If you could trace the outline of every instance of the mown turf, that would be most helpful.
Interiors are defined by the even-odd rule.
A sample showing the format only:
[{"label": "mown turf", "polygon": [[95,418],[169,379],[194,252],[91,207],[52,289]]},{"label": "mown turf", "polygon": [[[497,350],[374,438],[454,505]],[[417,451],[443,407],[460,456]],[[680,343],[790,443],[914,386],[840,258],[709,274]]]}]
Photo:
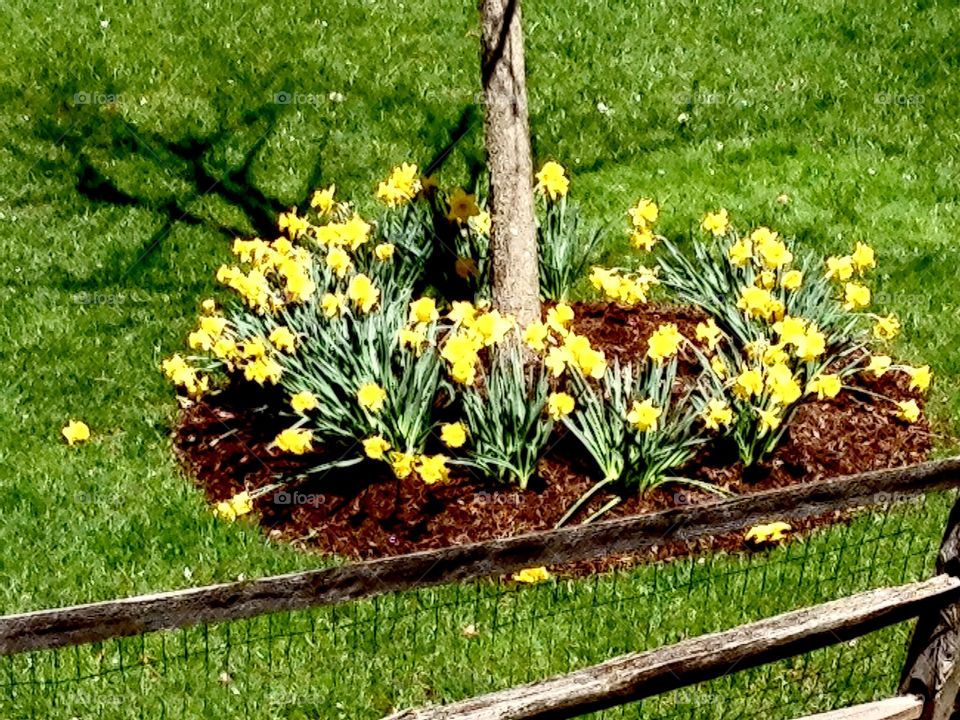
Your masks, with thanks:
[{"label": "mown turf", "polygon": [[[261,196],[282,206],[302,202],[311,184],[331,182],[366,203],[377,179],[399,160],[428,164],[459,127],[466,131],[441,171],[443,182],[465,182],[481,161],[477,28],[474,6],[447,0],[419,3],[332,0],[314,8],[251,0],[228,3],[10,0],[1,9],[0,99],[0,427],[0,611],[10,612],[319,565],[323,561],[271,543],[250,526],[218,524],[172,460],[168,435],[176,403],[157,369],[160,358],[179,348],[200,299],[213,291],[212,272],[226,255],[230,234],[256,230],[256,221],[239,206]],[[958,226],[956,124],[959,11],[951,3],[909,2],[644,2],[532,0],[524,4],[534,145],[538,160],[557,159],[571,167],[574,192],[595,219],[622,227],[625,207],[642,194],[661,201],[665,234],[686,233],[706,210],[724,204],[741,224],[767,223],[827,254],[866,240],[876,247],[880,263],[874,285],[879,303],[905,320],[897,355],[930,363],[937,375],[931,401],[939,453],[950,451],[960,415],[960,331],[954,238]],[[58,431],[71,416],[89,422],[95,439],[81,448],[65,448]],[[620,262],[627,251],[625,234],[609,244],[605,257]],[[937,523],[918,519],[915,533],[935,539]]]}]

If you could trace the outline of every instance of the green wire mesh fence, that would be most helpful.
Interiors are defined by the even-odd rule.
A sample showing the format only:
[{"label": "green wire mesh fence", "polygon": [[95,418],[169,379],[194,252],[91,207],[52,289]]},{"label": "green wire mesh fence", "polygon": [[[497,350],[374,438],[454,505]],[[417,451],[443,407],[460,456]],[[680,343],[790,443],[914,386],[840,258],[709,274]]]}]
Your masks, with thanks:
[{"label": "green wire mesh fence", "polygon": [[[768,551],[707,554],[576,578],[562,575],[530,586],[499,577],[398,593],[340,605],[118,639],[57,650],[29,652],[0,658],[0,718],[204,718],[208,717],[377,719],[399,708],[456,700],[571,671],[626,653],[652,648],[877,587],[929,578],[955,491],[949,491],[867,511]],[[894,695],[905,654],[910,624],[900,624],[853,641],[592,715],[597,718],[787,718]]]}]

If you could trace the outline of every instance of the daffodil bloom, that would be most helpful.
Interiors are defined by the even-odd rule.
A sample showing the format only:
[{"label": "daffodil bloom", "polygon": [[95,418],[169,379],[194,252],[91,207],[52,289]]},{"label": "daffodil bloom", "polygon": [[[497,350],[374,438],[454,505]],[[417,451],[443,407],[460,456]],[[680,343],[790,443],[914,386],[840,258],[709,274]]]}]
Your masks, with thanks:
[{"label": "daffodil bloom", "polygon": [[794,269],[786,271],[781,278],[781,285],[785,290],[792,291],[799,289],[803,285],[804,275],[803,271]]},{"label": "daffodil bloom", "polygon": [[787,363],[789,359],[789,355],[784,349],[784,344],[780,344],[770,345],[765,348],[760,358],[765,365],[774,365]]},{"label": "daffodil bloom", "polygon": [[773,402],[779,405],[788,406],[800,398],[804,393],[787,365],[779,363],[767,368],[765,379],[765,387]]},{"label": "daffodil bloom", "polygon": [[762,409],[757,410],[760,421],[760,436],[765,435],[766,433],[775,431],[780,425],[783,419],[774,411]]},{"label": "daffodil bloom", "polygon": [[549,328],[543,323],[538,321],[530,324],[523,332],[523,340],[527,347],[534,351],[541,352],[546,351],[546,342],[549,336]]},{"label": "daffodil bloom", "polygon": [[329,213],[335,205],[334,196],[336,188],[335,185],[331,185],[325,189],[319,189],[314,192],[311,199],[310,204],[312,208],[322,215]]},{"label": "daffodil bloom", "polygon": [[875,255],[874,251],[870,246],[858,241],[853,252],[850,257],[853,265],[857,271],[861,274],[868,269],[876,267]]},{"label": "daffodil bloom", "polygon": [[740,373],[734,382],[733,391],[736,396],[746,401],[753,396],[759,396],[763,390],[763,377],[761,373],[758,369],[747,369]]},{"label": "daffodil bloom", "polygon": [[745,535],[745,541],[758,545],[777,543],[785,539],[787,533],[791,531],[792,527],[788,524],[781,521],[768,524],[759,525],[749,529]]},{"label": "daffodil bloom", "polygon": [[201,301],[201,309],[203,313],[207,315],[211,315],[215,313],[217,309],[216,303],[213,299],[209,298]]},{"label": "daffodil bloom", "polygon": [[472,364],[478,360],[477,355],[482,345],[482,340],[471,332],[461,330],[448,336],[443,345],[440,352],[442,358],[451,364],[455,364],[466,361]]},{"label": "daffodil bloom", "polygon": [[360,407],[373,413],[378,413],[383,409],[387,396],[386,390],[374,383],[366,383],[357,390],[357,400]]},{"label": "daffodil bloom", "polygon": [[776,284],[776,274],[770,270],[765,270],[758,275],[755,282],[760,287],[767,290],[770,290],[774,288]]},{"label": "daffodil bloom", "polygon": [[827,267],[826,278],[846,282],[852,277],[854,270],[853,258],[849,256],[836,257],[838,256],[833,256],[828,258],[826,262]]},{"label": "daffodil bloom", "polygon": [[719,356],[716,356],[711,359],[710,364],[711,369],[720,380],[726,379],[729,371],[723,359]]},{"label": "daffodil bloom", "polygon": [[723,337],[723,331],[717,325],[711,317],[707,322],[698,322],[696,330],[697,336],[697,340],[706,343],[707,349],[712,352],[717,349],[717,346],[720,342],[720,338]]},{"label": "daffodil bloom", "polygon": [[918,421],[921,413],[920,409],[915,400],[909,400],[905,401],[901,401],[897,403],[898,409],[898,417],[899,417],[909,423],[914,423]]},{"label": "daffodil bloom", "polygon": [[858,283],[848,282],[844,288],[844,308],[849,311],[860,309],[869,305],[871,296],[869,288]]},{"label": "daffodil bloom", "polygon": [[730,221],[727,209],[721,208],[717,211],[713,212],[708,212],[702,220],[701,227],[705,232],[709,232],[715,237],[721,237],[727,233],[730,228]]},{"label": "daffodil bloom", "polygon": [[808,383],[807,389],[807,393],[816,393],[819,399],[833,398],[837,396],[842,387],[842,382],[839,376],[832,374],[823,374],[816,377]]},{"label": "daffodil bloom", "polygon": [[428,342],[425,332],[422,329],[418,328],[401,328],[398,333],[398,337],[400,342],[401,347],[413,349],[419,355]]},{"label": "daffodil bloom", "polygon": [[876,322],[873,328],[873,333],[876,338],[883,340],[890,340],[896,337],[899,333],[901,328],[899,320],[892,314],[885,317],[877,317]]},{"label": "daffodil bloom", "polygon": [[879,355],[871,356],[870,362],[867,366],[864,371],[871,374],[876,378],[880,378],[892,365],[892,360],[889,356]]},{"label": "daffodil bloom", "polygon": [[796,355],[800,360],[809,361],[815,360],[826,352],[826,337],[823,333],[819,331],[815,325],[811,324],[803,335],[796,339]]},{"label": "daffodil bloom", "polygon": [[675,324],[669,323],[660,326],[652,333],[648,341],[647,357],[657,362],[661,362],[673,356],[677,353],[684,338]]},{"label": "daffodil bloom", "polygon": [[391,207],[396,207],[411,201],[421,189],[421,182],[418,176],[418,169],[416,165],[405,163],[394,168],[386,181],[380,183],[377,190],[377,198]]},{"label": "daffodil bloom", "polygon": [[742,289],[737,303],[737,307],[753,317],[764,319],[768,319],[775,314],[776,306],[776,301],[768,290],[760,287],[753,286],[749,286]]},{"label": "daffodil bloom", "polygon": [[397,451],[394,451],[389,453],[389,460],[392,471],[397,479],[403,479],[409,476],[413,471],[416,460],[415,456],[411,454]]},{"label": "daffodil bloom", "polygon": [[278,226],[281,231],[286,231],[290,238],[296,239],[302,236],[310,226],[305,218],[298,217],[294,208],[289,212],[280,214],[278,222]]},{"label": "daffodil bloom", "polygon": [[709,401],[703,413],[704,426],[710,430],[718,430],[722,427],[727,426],[733,421],[733,412],[728,403],[723,398],[716,398]]},{"label": "daffodil bloom", "polygon": [[244,376],[246,380],[263,385],[269,382],[274,384],[278,382],[282,374],[282,367],[272,358],[257,358],[250,362],[244,366]]},{"label": "daffodil bloom", "polygon": [[214,339],[205,331],[201,329],[193,331],[189,334],[187,344],[190,349],[208,351],[213,347]]},{"label": "daffodil bloom", "polygon": [[395,255],[395,246],[390,243],[379,243],[374,249],[374,256],[381,261],[388,261]]},{"label": "daffodil bloom", "polygon": [[410,322],[429,323],[439,319],[439,313],[437,309],[435,299],[428,297],[421,297],[410,304],[409,312]]},{"label": "daffodil bloom", "polygon": [[728,250],[728,257],[732,264],[737,267],[743,267],[751,262],[753,255],[753,246],[749,238],[742,238],[733,243]]},{"label": "daffodil bloom", "polygon": [[295,302],[302,302],[309,298],[316,289],[316,285],[306,272],[301,270],[288,273],[286,276],[285,290],[290,299]]},{"label": "daffodil bloom", "polygon": [[471,386],[475,382],[476,374],[476,363],[469,360],[461,360],[452,365],[450,371],[450,376],[458,383],[467,386]]},{"label": "daffodil bloom", "polygon": [[509,331],[514,328],[515,324],[512,316],[502,316],[498,310],[494,310],[480,315],[475,319],[473,327],[482,340],[483,346],[490,347],[503,341]]},{"label": "daffodil bloom", "polygon": [[310,410],[316,409],[319,405],[319,401],[315,395],[309,391],[303,390],[291,395],[290,400],[290,405],[294,412],[300,414],[304,414]]},{"label": "daffodil bloom", "polygon": [[573,358],[569,350],[565,347],[551,347],[544,361],[544,365],[554,378],[562,375],[568,364],[573,362]]},{"label": "daffodil bloom", "polygon": [[647,228],[658,220],[659,214],[659,209],[656,203],[652,200],[648,198],[641,198],[634,207],[627,210],[634,228],[641,229]]},{"label": "daffodil bloom", "polygon": [[446,216],[448,220],[462,223],[479,214],[480,210],[476,203],[476,196],[465,192],[462,188],[457,187],[448,198],[448,203],[449,209]]},{"label": "daffodil bloom", "polygon": [[924,393],[928,388],[932,379],[932,374],[928,365],[917,367],[905,367],[904,370],[910,376],[911,380],[909,385],[910,389],[918,390]]},{"label": "daffodil bloom", "polygon": [[778,234],[765,227],[761,227],[755,230],[750,236],[757,254],[765,267],[772,270],[787,265],[793,261],[793,255],[789,250],[784,242],[779,239]]},{"label": "daffodil bloom", "polygon": [[225,318],[218,316],[207,316],[199,318],[199,329],[207,333],[214,340],[220,337],[225,329],[228,322]]},{"label": "daffodil bloom", "polygon": [[358,274],[351,279],[347,290],[347,295],[359,308],[363,312],[369,312],[378,301],[380,296],[380,291],[374,285],[371,279],[367,276],[363,274]]},{"label": "daffodil bloom", "polygon": [[296,336],[287,326],[277,326],[271,332],[268,338],[273,345],[279,350],[283,352],[291,353],[295,352],[296,346]]},{"label": "daffodil bloom", "polygon": [[61,432],[67,442],[70,446],[83,442],[89,439],[91,434],[88,425],[82,421],[74,420],[70,420],[66,426],[62,428]]},{"label": "daffodil bloom", "polygon": [[343,278],[352,267],[352,263],[349,255],[346,251],[339,247],[331,247],[328,252],[326,259],[326,264],[334,273],[339,278]]},{"label": "daffodil bloom", "polygon": [[212,352],[218,359],[232,361],[237,355],[237,346],[235,341],[231,338],[223,336],[218,339],[214,344],[212,348]]},{"label": "daffodil bloom", "polygon": [[549,580],[551,576],[545,567],[523,569],[512,575],[512,579],[516,582],[527,584],[534,584]]},{"label": "daffodil bloom", "polygon": [[341,294],[327,293],[321,298],[320,307],[325,317],[332,318],[342,314],[346,309],[345,299]]},{"label": "daffodil bloom", "polygon": [[416,465],[416,470],[421,479],[425,484],[430,485],[440,482],[446,482],[449,478],[449,471],[446,464],[447,460],[446,456],[439,454],[431,456],[424,455],[420,457]]},{"label": "daffodil bloom", "polygon": [[548,327],[562,337],[567,334],[569,325],[571,324],[575,316],[573,309],[567,303],[559,303],[548,310],[546,320]]},{"label": "daffodil bloom", "polygon": [[391,447],[390,443],[382,437],[378,435],[364,439],[362,443],[365,455],[369,458],[375,460],[382,460]]},{"label": "daffodil bloom", "polygon": [[658,421],[662,414],[662,410],[654,405],[651,400],[647,399],[642,401],[634,401],[626,417],[627,422],[640,432],[655,432],[658,428]]},{"label": "daffodil bloom", "polygon": [[468,226],[480,236],[488,237],[491,231],[492,225],[491,215],[486,211],[481,209],[478,213],[470,217],[468,221]]},{"label": "daffodil bloom", "polygon": [[441,425],[440,434],[441,441],[447,446],[454,449],[462,447],[465,443],[467,438],[467,430],[466,425],[462,422],[456,422],[454,423],[445,423]]},{"label": "daffodil bloom", "polygon": [[552,420],[558,420],[572,413],[575,408],[575,401],[572,396],[564,392],[555,392],[548,396],[547,406],[548,414]]},{"label": "daffodil bloom", "polygon": [[274,441],[274,445],[283,452],[288,452],[292,454],[303,454],[312,449],[313,435],[311,431],[303,428],[287,428],[277,435]]},{"label": "daffodil bloom", "polygon": [[465,301],[454,301],[451,305],[451,309],[447,314],[447,318],[455,324],[470,327],[472,325],[477,313],[477,309],[472,303]]},{"label": "daffodil bloom", "polygon": [[555,201],[563,197],[567,194],[569,187],[569,180],[566,176],[564,168],[560,164],[553,161],[549,161],[543,165],[540,171],[536,173],[537,184],[534,189],[542,193],[551,200]]},{"label": "daffodil bloom", "polygon": [[252,337],[244,340],[239,348],[240,356],[246,359],[256,359],[263,358],[267,355],[268,347],[264,338],[258,337]]},{"label": "daffodil bloom", "polygon": [[657,238],[649,228],[635,228],[632,232],[630,238],[631,245],[636,249],[647,251],[651,251],[657,242]]}]

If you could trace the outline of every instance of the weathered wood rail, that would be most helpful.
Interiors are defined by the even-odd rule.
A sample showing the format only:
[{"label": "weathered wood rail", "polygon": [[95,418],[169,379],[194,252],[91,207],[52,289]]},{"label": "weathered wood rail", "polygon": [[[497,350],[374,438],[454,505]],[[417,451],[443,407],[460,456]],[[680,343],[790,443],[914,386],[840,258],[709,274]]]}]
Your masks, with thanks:
[{"label": "weathered wood rail", "polygon": [[[937,574],[929,580],[865,592],[651,650],[629,654],[570,673],[444,705],[397,712],[384,720],[540,720],[570,718],[618,706],[843,642],[906,620],[918,618],[902,675],[900,697],[821,714],[805,720],[951,720],[958,717],[957,700],[960,689],[960,499],[951,510],[937,560]],[[953,460],[938,466],[919,466],[911,470],[915,483],[918,468],[945,470],[955,468]]]},{"label": "weathered wood rail", "polygon": [[157,631],[248,618],[263,614],[342,603],[392,592],[510,573],[527,567],[564,564],[620,553],[638,552],[656,545],[732,533],[768,520],[800,520],[852,508],[899,501],[926,493],[960,486],[960,457],[901,468],[860,474],[614,520],[336,567],[0,617],[0,656],[35,650],[50,649]]}]

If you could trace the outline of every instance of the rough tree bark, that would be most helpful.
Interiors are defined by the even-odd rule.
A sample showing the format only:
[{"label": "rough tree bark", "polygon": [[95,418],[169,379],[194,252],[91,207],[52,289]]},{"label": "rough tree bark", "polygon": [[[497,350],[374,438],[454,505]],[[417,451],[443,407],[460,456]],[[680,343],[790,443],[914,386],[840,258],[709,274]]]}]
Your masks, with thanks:
[{"label": "rough tree bark", "polygon": [[502,312],[511,313],[523,326],[540,318],[538,255],[532,182],[533,173],[530,142],[523,42],[519,0],[481,0],[482,28],[482,75],[485,105],[485,134],[491,185],[490,204],[493,221],[491,243],[493,266],[493,301]]}]

